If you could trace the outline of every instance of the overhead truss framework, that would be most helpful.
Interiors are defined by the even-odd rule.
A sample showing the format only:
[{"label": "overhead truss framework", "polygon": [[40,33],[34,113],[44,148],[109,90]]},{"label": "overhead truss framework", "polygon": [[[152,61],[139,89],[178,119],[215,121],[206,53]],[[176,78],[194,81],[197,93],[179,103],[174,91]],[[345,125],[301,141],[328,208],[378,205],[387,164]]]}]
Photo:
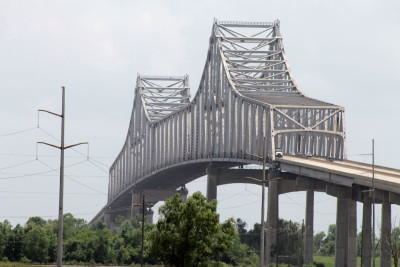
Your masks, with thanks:
[{"label": "overhead truss framework", "polygon": [[186,75],[182,77],[171,77],[149,76],[138,76],[137,87],[138,92],[141,97],[144,108],[147,116],[151,122],[157,121],[186,106],[190,101],[190,96],[188,80],[188,76]]},{"label": "overhead truss framework", "polygon": [[269,22],[253,22],[215,21],[212,30],[207,58],[198,89],[194,97],[190,101],[188,77],[138,76],[129,130],[123,147],[110,169],[108,202],[110,204],[133,188],[137,184],[162,171],[197,162],[216,162],[257,163],[265,148],[268,157],[273,160],[277,149],[288,155],[308,155],[339,159],[343,159],[345,135],[344,124],[344,111],[342,107],[307,97],[299,89],[291,74],[285,54],[280,31],[279,21]]}]

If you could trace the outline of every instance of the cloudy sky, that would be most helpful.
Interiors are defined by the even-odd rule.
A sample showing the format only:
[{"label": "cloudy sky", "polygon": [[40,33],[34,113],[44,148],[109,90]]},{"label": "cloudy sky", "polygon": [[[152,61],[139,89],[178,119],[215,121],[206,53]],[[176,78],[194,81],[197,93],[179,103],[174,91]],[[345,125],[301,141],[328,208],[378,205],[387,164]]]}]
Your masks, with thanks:
[{"label": "cloudy sky", "polygon": [[[43,113],[40,117],[40,127],[37,129],[37,108],[43,108],[60,111],[60,86],[65,85],[67,89],[66,139],[68,144],[83,141],[90,141],[89,160],[86,146],[66,153],[65,211],[90,220],[106,202],[108,167],[122,146],[127,129],[134,96],[134,85],[137,73],[163,75],[176,75],[189,74],[192,96],[196,92],[205,60],[213,19],[263,21],[280,20],[285,47],[294,77],[306,95],[344,106],[346,110],[347,142],[348,158],[368,162],[370,157],[358,155],[370,152],[371,137],[376,138],[376,160],[379,164],[400,168],[398,153],[400,149],[399,131],[400,95],[400,32],[399,1],[324,1],[320,0],[238,1],[99,1],[36,1],[0,0],[0,220],[9,219],[13,224],[26,222],[27,217],[35,215],[53,218],[57,215],[58,195],[58,152],[46,147],[36,148],[36,141],[58,142],[60,121]],[[218,188],[219,210],[222,218],[241,217],[250,224],[259,221],[260,195],[259,187],[248,185],[229,185]],[[335,222],[336,203],[334,198],[317,193],[315,206],[315,231],[326,230],[328,225]],[[304,217],[305,193],[293,193],[280,196],[280,217],[300,222]],[[188,185],[190,192],[205,191],[205,179],[201,178]],[[393,212],[393,221],[400,215],[396,207]],[[362,213],[359,205],[358,219]]]}]

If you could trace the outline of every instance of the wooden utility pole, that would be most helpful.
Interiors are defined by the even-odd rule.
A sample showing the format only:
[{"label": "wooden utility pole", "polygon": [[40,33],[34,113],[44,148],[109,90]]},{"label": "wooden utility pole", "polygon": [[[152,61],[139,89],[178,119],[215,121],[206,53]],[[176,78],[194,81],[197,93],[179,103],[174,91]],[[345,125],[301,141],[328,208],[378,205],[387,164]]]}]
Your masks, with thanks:
[{"label": "wooden utility pole", "polygon": [[59,149],[60,151],[60,174],[59,195],[58,223],[57,248],[57,267],[62,267],[63,249],[63,209],[64,187],[64,150],[80,145],[84,144],[88,144],[87,142],[83,142],[67,146],[66,147],[64,142],[65,138],[65,88],[63,85],[62,90],[62,110],[61,115],[47,110],[39,109],[38,112],[45,112],[50,114],[61,118],[61,135],[60,146],[55,145],[44,142],[37,142],[38,144],[42,144]]}]

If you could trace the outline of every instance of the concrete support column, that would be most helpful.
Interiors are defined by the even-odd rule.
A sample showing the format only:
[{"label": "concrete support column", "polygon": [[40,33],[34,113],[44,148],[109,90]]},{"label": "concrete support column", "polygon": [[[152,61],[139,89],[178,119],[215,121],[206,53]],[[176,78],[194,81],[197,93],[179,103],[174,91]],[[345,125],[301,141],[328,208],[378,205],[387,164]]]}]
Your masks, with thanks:
[{"label": "concrete support column", "polygon": [[188,191],[186,187],[184,185],[180,187],[177,191],[179,194],[182,200],[185,201],[187,200]]},{"label": "concrete support column", "polygon": [[142,193],[140,192],[136,192],[132,191],[131,194],[131,205],[130,214],[130,218],[133,218],[139,216],[141,213],[142,215]]},{"label": "concrete support column", "polygon": [[107,212],[104,214],[104,222],[107,227],[111,228],[111,214]]},{"label": "concrete support column", "polygon": [[348,242],[347,261],[348,267],[356,267],[357,265],[357,204],[355,200],[349,199],[348,201],[347,199],[348,205]]},{"label": "concrete support column", "polygon": [[314,191],[310,190],[309,189],[306,193],[306,205],[305,224],[304,245],[304,264],[312,264],[313,262],[313,240],[314,208]]},{"label": "concrete support column", "polygon": [[371,267],[372,261],[371,262],[372,240],[372,236],[371,215],[371,199],[368,197],[366,197],[363,202],[363,211],[362,232],[362,267]]},{"label": "concrete support column", "polygon": [[389,201],[389,193],[385,191],[382,204],[381,231],[381,249],[380,266],[383,267],[391,267],[391,205]]},{"label": "concrete support column", "polygon": [[267,266],[272,266],[275,261],[276,263],[276,257],[278,256],[276,252],[277,241],[279,210],[279,206],[278,183],[278,179],[269,181],[268,193],[267,214],[266,233],[265,262]]},{"label": "concrete support column", "polygon": [[145,211],[145,221],[150,224],[153,224],[153,215],[154,213],[152,209],[150,208],[146,208]]},{"label": "concrete support column", "polygon": [[335,267],[347,267],[347,261],[348,239],[348,200],[342,197],[337,197],[337,206],[336,227],[336,231],[335,254]]},{"label": "concrete support column", "polygon": [[142,219],[143,207],[143,194],[145,194],[145,221],[148,223],[152,224],[153,222],[153,211],[148,204],[151,199],[148,199],[151,197],[151,193],[147,192],[148,193],[134,191],[133,193],[132,191],[132,200],[130,214],[130,218],[136,218],[136,219],[141,221]]},{"label": "concrete support column", "polygon": [[217,189],[218,179],[217,170],[210,165],[207,169],[207,199],[210,200],[216,200],[217,198]]}]

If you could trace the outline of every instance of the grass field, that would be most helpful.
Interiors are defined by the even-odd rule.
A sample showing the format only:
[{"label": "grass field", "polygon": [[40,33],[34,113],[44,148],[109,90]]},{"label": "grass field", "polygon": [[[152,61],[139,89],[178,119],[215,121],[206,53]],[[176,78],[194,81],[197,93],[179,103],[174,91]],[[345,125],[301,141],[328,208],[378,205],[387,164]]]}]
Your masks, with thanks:
[{"label": "grass field", "polygon": [[[319,263],[323,263],[325,266],[326,267],[334,267],[334,257],[326,256],[314,256],[314,261]],[[380,260],[378,256],[375,260],[376,265],[374,266],[379,267],[380,267]],[[357,259],[357,266],[361,266],[361,260],[359,256]]]},{"label": "grass field", "polygon": [[[30,264],[23,263],[7,262],[0,262],[0,267],[55,267],[55,265],[48,265]],[[62,266],[71,267],[82,267],[86,266],[90,267],[92,266],[86,265],[64,265]],[[161,267],[163,266],[149,265],[145,265],[145,267]],[[141,265],[130,265],[130,267],[138,267]],[[106,267],[119,267],[117,266],[103,266]],[[95,267],[103,267],[99,265]]]},{"label": "grass field", "polygon": [[[34,264],[36,265],[30,264],[19,263],[9,262],[0,262],[0,267],[52,267],[55,265],[40,265]],[[314,262],[322,263],[327,267],[334,267],[334,257],[328,256],[314,256]],[[376,258],[376,267],[380,267],[379,258]],[[357,266],[361,266],[361,263],[360,258],[357,258]],[[79,267],[76,265],[66,265],[64,266],[73,267]],[[162,267],[153,265],[151,266],[145,266],[148,267]],[[133,267],[139,267],[139,265],[130,265]],[[109,267],[119,267],[117,266],[106,266]],[[288,265],[279,265],[285,267]],[[83,265],[78,266],[83,267]],[[102,267],[100,266],[95,266],[98,267]]]}]

